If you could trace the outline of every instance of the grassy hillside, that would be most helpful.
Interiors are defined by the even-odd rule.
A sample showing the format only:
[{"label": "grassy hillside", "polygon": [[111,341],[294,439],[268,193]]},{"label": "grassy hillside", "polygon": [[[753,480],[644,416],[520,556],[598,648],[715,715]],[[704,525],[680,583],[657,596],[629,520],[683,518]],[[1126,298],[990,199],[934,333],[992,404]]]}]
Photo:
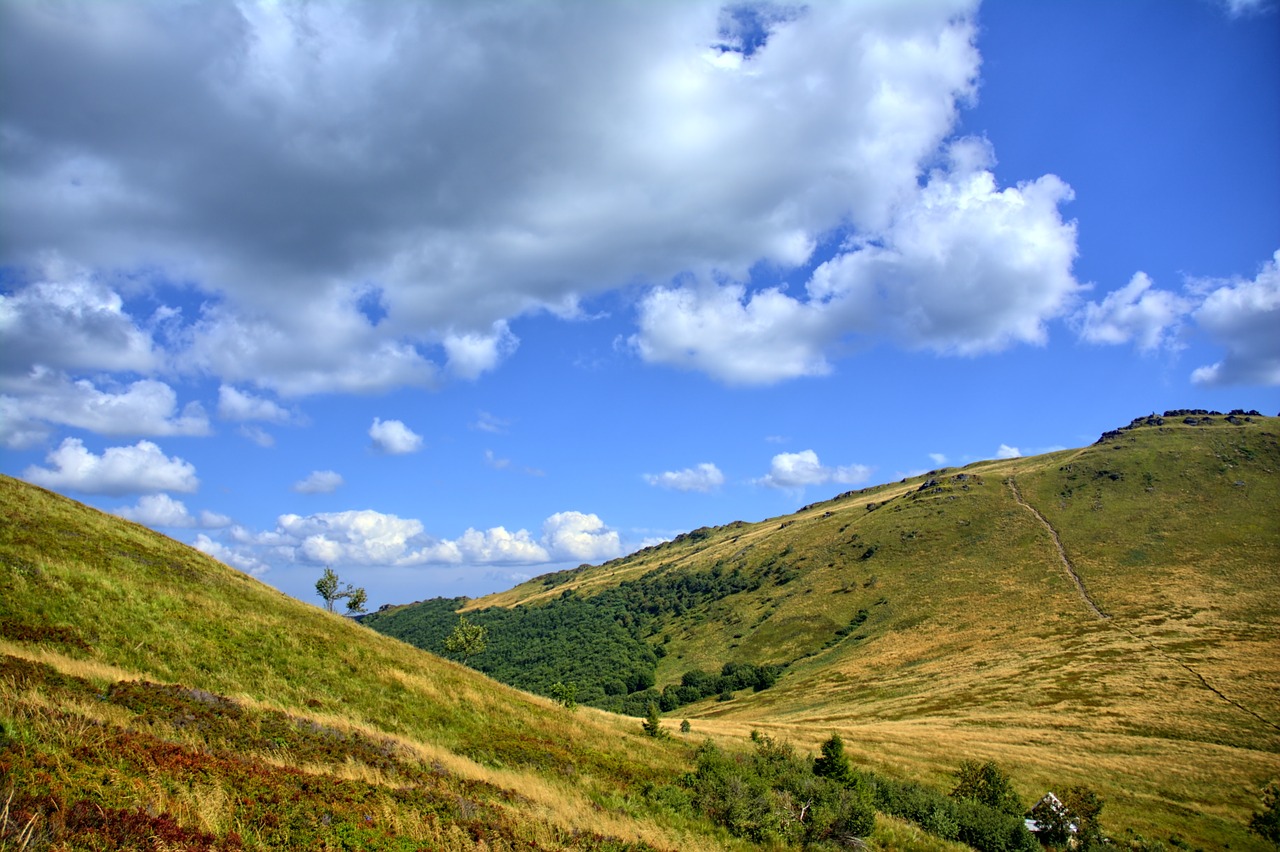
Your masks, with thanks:
[{"label": "grassy hillside", "polygon": [[262,848],[459,849],[636,849],[735,848],[735,843],[708,822],[652,806],[641,791],[670,781],[692,765],[689,743],[643,737],[636,722],[585,709],[573,713],[295,600],[161,535],[20,482],[0,478],[0,849],[258,849]]},{"label": "grassy hillside", "polygon": [[675,686],[687,670],[718,670],[726,661],[790,666],[773,688],[679,708],[700,730],[740,737],[756,727],[811,749],[835,731],[862,765],[943,785],[960,758],[998,761],[1027,800],[1072,784],[1089,784],[1106,799],[1105,824],[1205,848],[1260,848],[1244,828],[1264,783],[1280,771],[1280,420],[1180,413],[1136,422],[1090,447],[1023,459],[983,462],[842,495],[784,518],[701,530],[612,563],[540,578],[465,606],[477,619],[487,607],[538,606],[572,594],[585,599],[675,576],[733,572],[757,581],[741,591],[652,615],[640,637],[657,651],[656,687]]}]

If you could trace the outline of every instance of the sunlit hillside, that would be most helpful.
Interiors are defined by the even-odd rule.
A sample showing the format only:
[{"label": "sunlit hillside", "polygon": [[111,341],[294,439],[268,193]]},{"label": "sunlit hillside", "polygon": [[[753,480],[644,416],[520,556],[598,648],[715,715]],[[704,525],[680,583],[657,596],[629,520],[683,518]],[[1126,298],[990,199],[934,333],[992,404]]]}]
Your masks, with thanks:
[{"label": "sunlit hillside", "polygon": [[736,848],[714,825],[648,806],[641,790],[671,781],[689,767],[690,742],[644,737],[637,722],[583,708],[575,712],[507,687],[278,592],[164,536],[13,479],[0,480],[0,849],[576,849],[609,850]]},{"label": "sunlit hillside", "polygon": [[738,573],[750,587],[651,617],[641,638],[657,651],[655,697],[676,690],[687,670],[717,671],[725,661],[788,666],[774,686],[681,706],[669,715],[692,720],[696,730],[739,737],[757,728],[811,749],[835,731],[862,765],[944,786],[958,759],[994,760],[1009,771],[1025,800],[1074,784],[1089,784],[1106,800],[1105,820],[1118,830],[1210,848],[1258,846],[1245,829],[1262,785],[1280,773],[1280,419],[1171,411],[1167,417],[1142,418],[1091,446],[1036,457],[984,462],[849,493],[781,518],[700,530],[621,560],[541,578],[465,605],[475,619],[491,607],[549,604],[570,592],[586,600],[629,582],[639,589],[667,576]]}]

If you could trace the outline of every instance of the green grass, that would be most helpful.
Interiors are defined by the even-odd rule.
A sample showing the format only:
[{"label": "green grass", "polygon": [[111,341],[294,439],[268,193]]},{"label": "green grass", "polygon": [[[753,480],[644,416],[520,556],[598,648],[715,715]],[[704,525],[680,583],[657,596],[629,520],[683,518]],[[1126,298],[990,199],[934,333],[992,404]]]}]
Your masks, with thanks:
[{"label": "green grass", "polygon": [[[585,597],[653,571],[739,570],[763,578],[760,587],[655,621],[654,644],[670,636],[656,674],[659,688],[693,668],[716,672],[725,661],[792,664],[772,689],[681,707],[667,723],[690,719],[694,734],[659,741],[641,735],[638,721],[581,708],[575,714],[283,595],[174,541],[13,479],[0,478],[0,791],[0,849],[86,849],[128,845],[108,824],[181,848],[262,849],[326,843],[335,848],[736,849],[743,845],[703,820],[650,797],[689,769],[693,747],[705,736],[735,746],[756,728],[811,753],[835,731],[859,767],[944,788],[961,759],[994,760],[1009,772],[1024,800],[1082,782],[1103,794],[1105,828],[1204,848],[1265,849],[1245,828],[1265,781],[1280,776],[1280,422],[1258,417],[1243,425],[1141,427],[1093,447],[1030,458],[979,463],[839,496],[787,517],[702,530],[624,559],[533,581],[468,608],[548,600],[572,588]],[[870,848],[951,848],[904,824],[881,817]],[[1015,500],[1007,479],[1053,528],[1089,594],[1111,618],[1095,618],[1067,574],[1045,524]]]},{"label": "green grass", "polygon": [[[556,595],[568,587],[587,594],[662,566],[692,570],[718,564],[754,573],[786,567],[791,579],[722,600],[712,617],[669,617],[659,630],[673,637],[658,668],[658,686],[678,679],[683,670],[731,661],[793,664],[772,690],[679,709],[700,729],[732,738],[760,725],[812,748],[835,731],[870,768],[942,783],[961,758],[992,759],[1011,770],[1025,798],[1081,782],[1099,790],[1107,801],[1103,824],[1206,848],[1266,848],[1245,830],[1262,786],[1280,770],[1280,420],[1257,417],[1241,425],[1186,426],[1178,419],[1128,430],[1101,444],[1038,457],[977,463],[841,496],[787,517],[705,531],[697,537],[557,578]],[[1056,531],[1087,592],[1111,618],[1095,617],[1065,571],[1046,526],[1013,498],[1009,478]],[[537,577],[518,589],[469,603],[473,608],[537,601],[543,589]],[[870,616],[842,639],[833,634],[865,609]]]}]

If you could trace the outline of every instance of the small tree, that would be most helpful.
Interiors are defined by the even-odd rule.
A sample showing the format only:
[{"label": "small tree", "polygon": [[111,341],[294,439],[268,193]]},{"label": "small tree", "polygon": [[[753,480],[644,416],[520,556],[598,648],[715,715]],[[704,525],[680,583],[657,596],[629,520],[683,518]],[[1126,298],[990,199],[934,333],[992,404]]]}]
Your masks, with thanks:
[{"label": "small tree", "polygon": [[978,763],[970,760],[964,760],[956,772],[957,783],[950,795],[954,798],[976,801],[998,811],[1020,817],[1024,811],[1024,806],[1013,789],[1009,777],[993,762]]},{"label": "small tree", "polygon": [[1101,849],[1105,842],[1099,818],[1105,802],[1096,792],[1085,786],[1072,786],[1063,793],[1062,800],[1077,828],[1076,836],[1079,850],[1087,850]]},{"label": "small tree", "polygon": [[686,734],[690,733],[691,729],[691,725],[688,719],[683,719],[680,725],[680,731],[682,734]]},{"label": "small tree", "polygon": [[822,756],[814,760],[813,771],[816,776],[828,778],[838,783],[845,784],[851,780],[851,769],[848,758],[844,753],[844,746],[841,736],[834,734],[821,745]]},{"label": "small tree", "polygon": [[1274,843],[1280,845],[1280,781],[1273,780],[1262,790],[1262,809],[1252,815],[1249,825],[1249,830]]},{"label": "small tree", "polygon": [[346,607],[348,614],[362,613],[366,611],[367,596],[365,589],[354,587],[349,583],[340,589],[340,582],[338,576],[331,568],[326,566],[321,578],[316,582],[315,587],[317,593],[325,602],[327,611],[334,612],[337,600],[347,599]]},{"label": "small tree", "polygon": [[648,706],[648,713],[644,722],[642,722],[642,728],[649,737],[660,738],[667,736],[666,730],[662,727],[658,705],[651,701]]},{"label": "small tree", "polygon": [[576,684],[572,682],[568,684],[558,681],[550,687],[550,696],[568,710],[575,710],[577,706],[576,696],[577,690]]},{"label": "small tree", "polygon": [[460,616],[459,621],[453,632],[446,639],[444,644],[445,650],[449,653],[461,656],[464,664],[472,657],[483,652],[487,647],[487,627],[470,622],[465,616]]}]

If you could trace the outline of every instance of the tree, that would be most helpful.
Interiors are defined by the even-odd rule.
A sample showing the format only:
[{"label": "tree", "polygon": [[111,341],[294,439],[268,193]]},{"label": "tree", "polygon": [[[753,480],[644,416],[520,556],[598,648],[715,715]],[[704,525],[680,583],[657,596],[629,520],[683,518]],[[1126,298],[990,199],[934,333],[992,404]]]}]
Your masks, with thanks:
[{"label": "tree", "polygon": [[316,582],[315,587],[317,593],[325,602],[327,611],[334,612],[336,601],[343,599],[347,600],[346,607],[348,614],[362,613],[366,611],[367,596],[365,589],[354,587],[349,583],[340,589],[340,582],[338,576],[331,568],[326,566],[322,577]]},{"label": "tree", "polygon": [[1249,830],[1276,844],[1280,844],[1280,781],[1273,780],[1262,790],[1263,805],[1261,811],[1253,814],[1249,826]]},{"label": "tree", "polygon": [[822,756],[814,760],[813,771],[815,775],[828,778],[838,783],[845,784],[851,780],[851,768],[848,759],[844,753],[844,746],[842,738],[838,734],[834,734],[821,745]]},{"label": "tree", "polygon": [[576,709],[577,705],[577,686],[574,682],[565,683],[557,680],[550,688],[550,697],[555,700],[567,709],[572,710]]},{"label": "tree", "polygon": [[957,783],[950,795],[954,798],[976,801],[1002,813],[1018,816],[1024,813],[1024,806],[1012,787],[1010,779],[995,763],[990,761],[980,764],[975,761],[964,760],[956,772]]},{"label": "tree", "polygon": [[1099,817],[1104,805],[1104,800],[1090,788],[1083,786],[1072,786],[1063,793],[1062,800],[1077,828],[1076,835],[1079,850],[1087,850],[1101,849],[1106,841],[1102,832]]},{"label": "tree", "polygon": [[648,705],[648,713],[646,718],[642,725],[643,730],[648,736],[656,738],[664,738],[668,734],[663,727],[662,728],[658,705],[652,702]]},{"label": "tree", "polygon": [[461,656],[464,664],[472,657],[483,652],[487,647],[488,630],[485,626],[471,622],[464,616],[460,616],[458,623],[451,635],[445,639],[444,647],[447,652]]},{"label": "tree", "polygon": [[683,734],[688,734],[691,730],[691,723],[686,719],[682,721],[680,727],[680,732]]}]

